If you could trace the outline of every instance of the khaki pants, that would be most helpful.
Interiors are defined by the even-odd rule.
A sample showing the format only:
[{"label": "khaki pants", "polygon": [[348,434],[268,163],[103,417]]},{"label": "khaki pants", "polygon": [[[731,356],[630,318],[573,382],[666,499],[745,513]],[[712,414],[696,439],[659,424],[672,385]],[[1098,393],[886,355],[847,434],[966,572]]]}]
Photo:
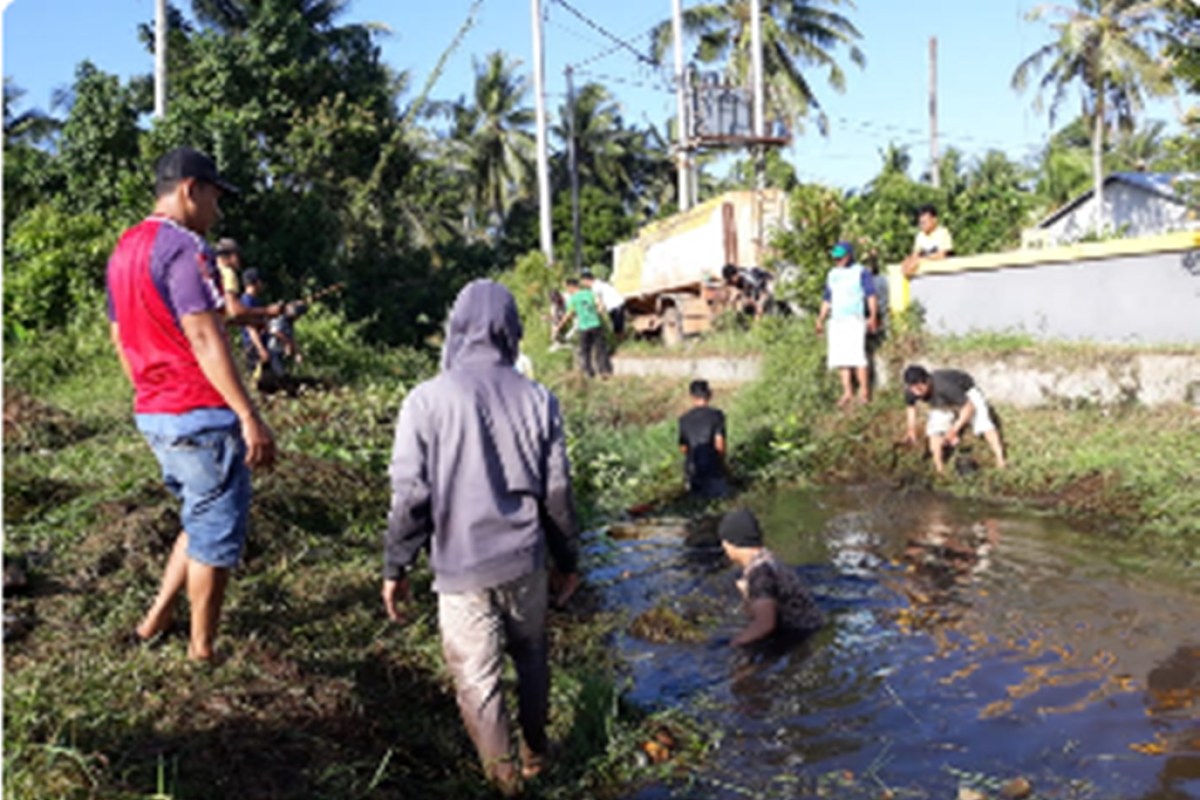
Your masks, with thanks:
[{"label": "khaki pants", "polygon": [[463,720],[489,778],[503,783],[515,779],[511,740],[502,687],[503,659],[505,653],[512,657],[518,677],[519,723],[523,734],[525,759],[544,757],[547,747],[546,727],[549,701],[549,676],[546,622],[548,589],[546,572],[540,571],[497,587],[477,592],[438,595],[438,612],[445,659],[456,685],[457,700]]}]

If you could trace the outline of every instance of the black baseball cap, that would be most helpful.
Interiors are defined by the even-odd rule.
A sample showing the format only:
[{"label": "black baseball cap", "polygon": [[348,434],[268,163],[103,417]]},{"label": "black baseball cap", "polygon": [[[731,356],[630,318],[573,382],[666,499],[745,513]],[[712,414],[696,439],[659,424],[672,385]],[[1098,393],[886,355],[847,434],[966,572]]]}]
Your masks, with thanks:
[{"label": "black baseball cap", "polygon": [[170,151],[160,158],[156,167],[156,181],[160,186],[169,182],[190,178],[213,184],[230,194],[240,194],[240,189],[221,176],[213,159],[205,153],[189,147],[181,147]]},{"label": "black baseball cap", "polygon": [[747,548],[764,546],[764,538],[761,528],[754,514],[746,509],[740,509],[728,513],[723,517],[718,527],[718,534],[721,540],[734,546]]},{"label": "black baseball cap", "polygon": [[245,270],[242,277],[243,283],[247,286],[261,282],[263,280],[262,276],[258,270],[254,268],[252,268]]}]

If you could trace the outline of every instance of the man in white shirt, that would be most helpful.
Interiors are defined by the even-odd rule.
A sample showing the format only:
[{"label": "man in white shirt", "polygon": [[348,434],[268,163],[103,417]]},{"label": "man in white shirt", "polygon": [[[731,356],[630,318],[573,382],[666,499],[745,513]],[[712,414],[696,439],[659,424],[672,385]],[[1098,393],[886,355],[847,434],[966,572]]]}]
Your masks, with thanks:
[{"label": "man in white shirt", "polygon": [[918,210],[918,223],[919,231],[915,239],[913,252],[902,264],[904,275],[910,279],[918,272],[922,262],[930,260],[941,260],[953,255],[953,242],[950,232],[939,223],[936,207],[928,203]]},{"label": "man in white shirt", "polygon": [[595,278],[592,272],[585,270],[581,275],[583,285],[591,291],[600,306],[607,314],[610,320],[614,334],[620,339],[623,335],[625,327],[624,310],[624,299],[620,292],[609,283]]}]

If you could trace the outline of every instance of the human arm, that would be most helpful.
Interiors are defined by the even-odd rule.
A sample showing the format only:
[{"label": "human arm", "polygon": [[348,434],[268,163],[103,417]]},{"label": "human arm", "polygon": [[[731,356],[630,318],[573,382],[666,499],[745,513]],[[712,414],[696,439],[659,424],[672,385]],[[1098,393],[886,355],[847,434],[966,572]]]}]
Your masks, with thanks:
[{"label": "human arm", "polygon": [[861,289],[866,300],[868,313],[867,326],[868,332],[875,333],[878,328],[878,316],[879,308],[878,297],[874,280],[870,272],[865,269],[860,269],[860,281]]},{"label": "human arm", "polygon": [[557,400],[551,396],[550,419],[545,497],[541,509],[542,524],[545,532],[547,546],[560,577],[554,602],[559,607],[565,605],[578,587],[578,524],[573,495],[565,432]]},{"label": "human arm", "polygon": [[262,330],[258,325],[247,325],[246,329],[248,337],[257,354],[259,359],[264,363],[270,360],[270,354],[263,339]]},{"label": "human arm", "polygon": [[399,415],[388,472],[392,493],[384,541],[384,581],[401,582],[423,547],[427,545],[433,533],[432,514],[432,490],[428,475],[428,459],[429,443],[422,424],[426,411],[419,394],[412,394],[404,401]]},{"label": "human arm", "polygon": [[275,442],[271,430],[259,416],[243,385],[230,353],[224,327],[217,310],[184,313],[179,319],[180,326],[204,375],[240,420],[242,435],[247,451],[245,461],[251,467],[270,467],[275,459]]},{"label": "human arm", "polygon": [[914,444],[917,440],[917,410],[915,404],[909,404],[906,409],[906,429],[905,442]]},{"label": "human arm", "polygon": [[123,371],[130,383],[133,384],[133,377],[132,368],[125,354],[121,343],[118,323],[113,320],[110,324],[110,338],[116,352]]},{"label": "human arm", "polygon": [[744,646],[759,641],[774,632],[777,624],[777,602],[771,598],[760,598],[747,601],[747,611],[752,619],[743,630],[730,641],[731,647]]},{"label": "human arm", "polygon": [[552,339],[557,339],[562,330],[563,330],[574,317],[574,311],[568,302],[568,304],[565,311],[554,328],[552,336]]},{"label": "human arm", "polygon": [[251,325],[255,323],[263,322],[282,313],[283,305],[279,303],[261,307],[252,307],[245,304],[235,292],[224,291],[224,302],[226,323],[236,325]]},{"label": "human arm", "polygon": [[726,421],[723,412],[721,412],[713,437],[714,450],[717,452],[723,470],[726,466],[726,452],[727,448],[726,431]]},{"label": "human arm", "polygon": [[822,335],[824,330],[824,325],[831,311],[831,305],[828,299],[824,299],[821,304],[815,325],[816,335]]},{"label": "human arm", "polygon": [[946,437],[947,443],[954,447],[958,442],[962,431],[970,421],[975,411],[975,406],[971,400],[967,399],[960,410],[954,424]]}]

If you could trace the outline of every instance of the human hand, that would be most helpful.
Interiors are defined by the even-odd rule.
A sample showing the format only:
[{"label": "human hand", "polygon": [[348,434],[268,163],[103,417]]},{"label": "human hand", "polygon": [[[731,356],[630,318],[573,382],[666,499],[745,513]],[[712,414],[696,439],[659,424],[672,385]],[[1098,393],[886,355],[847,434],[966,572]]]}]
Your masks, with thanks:
[{"label": "human hand", "polygon": [[257,351],[259,361],[265,363],[270,361],[270,354],[268,350],[264,347],[259,347]]},{"label": "human hand", "polygon": [[868,332],[873,334],[877,332],[878,328],[878,323],[875,317],[870,317],[867,322],[867,328]]},{"label": "human hand", "polygon": [[405,614],[397,607],[397,600],[406,605],[411,602],[411,591],[407,576],[397,580],[385,579],[382,588],[382,597],[387,614],[390,620],[403,624],[407,621]]},{"label": "human hand", "polygon": [[266,315],[272,317],[276,317],[281,315],[284,313],[285,307],[283,303],[278,302],[265,307]]},{"label": "human hand", "polygon": [[960,439],[960,431],[956,429],[951,429],[946,435],[945,442],[952,447],[957,446]]},{"label": "human hand", "polygon": [[553,595],[552,603],[556,608],[563,609],[580,586],[580,578],[577,572],[562,574],[555,572],[551,576],[551,591]]},{"label": "human hand", "polygon": [[817,319],[815,326],[815,331],[818,336],[823,335],[824,325],[822,319]]},{"label": "human hand", "polygon": [[905,444],[915,444],[917,441],[917,435],[916,431],[912,429],[908,429],[903,440]]},{"label": "human hand", "polygon": [[276,453],[275,442],[273,434],[269,427],[261,420],[256,412],[252,411],[248,416],[242,418],[241,422],[242,436],[246,449],[245,463],[252,469],[261,467],[268,469],[274,464]]}]

